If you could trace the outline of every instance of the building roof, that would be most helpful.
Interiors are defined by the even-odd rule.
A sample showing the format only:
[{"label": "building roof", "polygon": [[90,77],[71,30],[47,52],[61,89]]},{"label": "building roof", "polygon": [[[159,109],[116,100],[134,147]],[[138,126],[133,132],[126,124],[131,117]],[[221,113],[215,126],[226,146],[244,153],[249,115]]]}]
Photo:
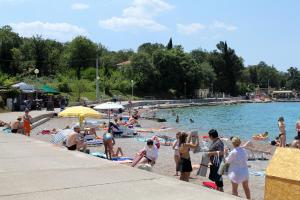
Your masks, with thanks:
[{"label": "building roof", "polygon": [[30,85],[24,82],[20,82],[18,83],[11,86],[11,87],[20,89],[22,92],[27,93],[31,93],[36,92],[36,91],[33,85]]},{"label": "building roof", "polygon": [[282,90],[278,91],[273,91],[273,94],[280,94],[289,93],[293,93],[293,91],[289,90]]},{"label": "building roof", "polygon": [[131,63],[131,61],[129,60],[127,61],[125,61],[117,64],[117,66],[121,66],[130,65]]}]

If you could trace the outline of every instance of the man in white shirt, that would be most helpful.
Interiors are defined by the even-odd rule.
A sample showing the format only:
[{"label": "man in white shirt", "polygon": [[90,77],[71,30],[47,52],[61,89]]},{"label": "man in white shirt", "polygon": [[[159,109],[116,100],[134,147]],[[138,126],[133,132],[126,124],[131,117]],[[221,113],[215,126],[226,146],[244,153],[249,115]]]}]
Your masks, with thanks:
[{"label": "man in white shirt", "polygon": [[147,141],[147,145],[144,149],[145,154],[143,159],[142,159],[140,163],[142,164],[146,164],[147,163],[151,165],[152,166],[154,166],[155,163],[158,158],[158,148],[154,144],[153,139],[152,141],[151,139]]}]

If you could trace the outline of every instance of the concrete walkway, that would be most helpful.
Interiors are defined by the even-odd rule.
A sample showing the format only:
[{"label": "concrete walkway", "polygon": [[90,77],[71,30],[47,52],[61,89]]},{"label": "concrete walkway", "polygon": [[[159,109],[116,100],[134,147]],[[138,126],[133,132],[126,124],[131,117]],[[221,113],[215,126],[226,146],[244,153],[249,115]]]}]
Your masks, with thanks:
[{"label": "concrete walkway", "polygon": [[196,200],[194,199],[221,200],[226,200],[237,199],[230,195],[213,191],[197,185],[187,183],[152,173],[114,163],[85,154],[78,152],[70,152],[63,148],[57,146],[20,135],[0,133],[0,200],[16,200],[55,199],[59,200],[90,199],[116,200],[149,199]]},{"label": "concrete walkway", "polygon": [[[22,116],[24,115],[24,111],[20,112],[12,112],[0,113],[0,120],[8,123],[17,119],[18,116]],[[54,112],[58,113],[59,111],[58,107],[57,109],[56,107],[54,111],[40,110],[42,111],[30,111],[30,115],[34,118],[40,116],[44,114],[49,114]]]}]

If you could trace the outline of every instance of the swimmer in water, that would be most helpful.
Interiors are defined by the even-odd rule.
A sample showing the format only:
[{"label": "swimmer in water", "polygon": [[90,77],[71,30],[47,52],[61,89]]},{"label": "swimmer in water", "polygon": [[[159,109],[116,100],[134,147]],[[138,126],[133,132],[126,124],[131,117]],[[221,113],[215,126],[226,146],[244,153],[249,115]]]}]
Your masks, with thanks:
[{"label": "swimmer in water", "polygon": [[176,119],[176,123],[179,123],[179,116],[177,114]]},{"label": "swimmer in water", "polygon": [[194,123],[194,120],[190,118],[190,123]]}]

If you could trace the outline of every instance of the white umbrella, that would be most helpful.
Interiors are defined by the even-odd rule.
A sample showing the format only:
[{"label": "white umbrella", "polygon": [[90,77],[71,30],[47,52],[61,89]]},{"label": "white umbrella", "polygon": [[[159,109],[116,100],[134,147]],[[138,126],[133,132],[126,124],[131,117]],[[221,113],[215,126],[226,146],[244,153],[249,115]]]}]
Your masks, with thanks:
[{"label": "white umbrella", "polygon": [[[95,105],[97,106],[93,107],[95,110],[115,110],[122,109],[123,111],[124,107],[124,106],[119,103],[110,102],[106,102],[106,103]],[[110,120],[110,111],[109,113],[109,122]]]},{"label": "white umbrella", "polygon": [[124,106],[118,103],[111,102],[107,102],[105,103],[96,105],[94,108],[96,110],[111,110],[124,109]]}]

